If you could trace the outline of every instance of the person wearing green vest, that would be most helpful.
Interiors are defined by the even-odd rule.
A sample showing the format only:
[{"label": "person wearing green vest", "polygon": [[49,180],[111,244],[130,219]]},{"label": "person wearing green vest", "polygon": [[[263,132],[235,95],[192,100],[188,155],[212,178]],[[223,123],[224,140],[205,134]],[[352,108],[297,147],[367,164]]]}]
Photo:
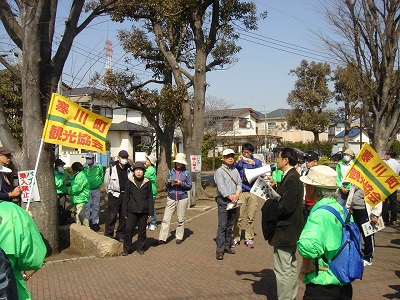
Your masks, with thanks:
[{"label": "person wearing green vest", "polygon": [[28,300],[32,299],[21,271],[37,270],[42,267],[47,250],[39,231],[32,217],[23,209],[19,206],[11,202],[0,200],[0,247],[7,256],[11,263],[17,287],[18,298],[12,299],[19,299]]},{"label": "person wearing green vest", "polygon": [[84,208],[90,197],[90,190],[89,183],[85,175],[82,171],[83,167],[80,162],[74,162],[71,167],[74,175],[73,181],[67,183],[68,189],[67,188],[68,193],[71,197],[71,202],[76,208],[76,214],[75,219],[76,223],[89,227],[89,222],[85,215],[85,211]]},{"label": "person wearing green vest", "polygon": [[[96,157],[94,153],[89,151],[86,155],[86,162],[83,166],[83,172],[86,176],[88,180],[90,188],[90,198],[88,202],[85,207],[85,214],[86,218],[90,221],[91,219],[91,229],[97,232],[100,230],[99,222],[100,202],[100,188],[103,183],[104,179],[104,174],[103,167],[100,163],[96,161]],[[90,220],[90,213],[92,209],[92,215]]]},{"label": "person wearing green vest", "polygon": [[277,163],[275,163],[275,170],[272,172],[271,177],[272,180],[271,185],[272,187],[276,188],[276,185],[282,181],[283,177],[283,171],[278,169],[277,167]]},{"label": "person wearing green vest", "polygon": [[64,168],[65,162],[64,162],[60,159],[56,159],[55,162],[54,176],[56,189],[57,199],[57,207],[59,206],[62,198],[66,196],[66,182],[74,180],[73,179],[73,178]]},{"label": "person wearing green vest", "polygon": [[[157,189],[156,182],[157,182],[156,167],[157,159],[153,154],[146,156],[146,170],[144,176],[145,178],[149,179],[152,185],[152,189],[153,201],[155,204],[157,193]],[[150,223],[149,223],[147,227],[151,230],[153,231],[157,229],[157,223],[156,210],[154,206],[154,211],[151,217]]]}]

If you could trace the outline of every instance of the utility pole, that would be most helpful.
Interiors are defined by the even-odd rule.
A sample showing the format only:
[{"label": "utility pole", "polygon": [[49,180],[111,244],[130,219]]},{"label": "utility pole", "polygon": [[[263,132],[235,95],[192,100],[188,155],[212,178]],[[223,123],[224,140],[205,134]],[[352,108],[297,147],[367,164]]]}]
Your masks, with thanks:
[{"label": "utility pole", "polygon": [[264,135],[265,133],[264,140],[265,151],[267,154],[267,134],[268,130],[267,115],[266,107],[264,104]]}]

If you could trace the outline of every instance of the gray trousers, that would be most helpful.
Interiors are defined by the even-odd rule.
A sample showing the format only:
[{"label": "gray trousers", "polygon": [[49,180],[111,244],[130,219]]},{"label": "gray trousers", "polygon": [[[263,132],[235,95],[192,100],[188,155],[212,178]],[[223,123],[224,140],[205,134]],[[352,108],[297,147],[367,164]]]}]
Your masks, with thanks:
[{"label": "gray trousers", "polygon": [[235,221],[237,208],[228,210],[226,208],[229,202],[224,200],[225,199],[221,197],[217,197],[216,201],[218,208],[218,224],[216,240],[216,252],[224,252],[225,249],[230,247],[229,246],[232,241],[232,236],[233,228]]},{"label": "gray trousers", "polygon": [[276,276],[277,288],[277,294],[279,300],[289,300],[296,299],[297,294],[298,290],[298,277],[297,268],[296,249],[296,245],[292,246],[274,246],[274,272]]}]

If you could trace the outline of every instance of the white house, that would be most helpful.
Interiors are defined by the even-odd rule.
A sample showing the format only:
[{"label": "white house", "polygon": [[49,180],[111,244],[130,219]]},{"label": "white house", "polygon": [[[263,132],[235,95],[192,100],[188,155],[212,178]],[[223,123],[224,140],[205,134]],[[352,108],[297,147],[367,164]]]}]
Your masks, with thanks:
[{"label": "white house", "polygon": [[[351,128],[348,134],[349,139],[348,144],[348,148],[352,150],[356,155],[360,150],[361,148],[364,143],[368,143],[369,145],[369,138],[367,134],[364,130],[362,132],[360,136],[360,128],[358,127],[354,127],[352,128]],[[332,154],[336,153],[336,152],[345,150],[344,147],[344,142],[345,130],[342,130],[341,132],[335,135],[333,140],[332,140],[334,144],[332,150]]]}]

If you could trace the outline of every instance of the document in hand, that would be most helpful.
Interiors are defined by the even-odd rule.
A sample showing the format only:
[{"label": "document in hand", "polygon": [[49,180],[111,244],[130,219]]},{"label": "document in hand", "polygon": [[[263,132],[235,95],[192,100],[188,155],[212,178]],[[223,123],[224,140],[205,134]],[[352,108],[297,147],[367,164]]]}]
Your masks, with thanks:
[{"label": "document in hand", "polygon": [[375,225],[371,225],[371,224],[369,221],[361,225],[362,228],[365,236],[368,236],[385,228],[384,223],[382,217],[380,217],[379,216],[378,221]]},{"label": "document in hand", "polygon": [[234,204],[234,203],[231,202],[227,204],[227,208],[225,209],[229,210],[240,207],[243,203],[242,202],[238,202]]},{"label": "document in hand", "polygon": [[280,196],[274,189],[270,187],[271,186],[260,177],[258,177],[255,182],[250,192],[265,200],[271,199],[280,200]]}]

